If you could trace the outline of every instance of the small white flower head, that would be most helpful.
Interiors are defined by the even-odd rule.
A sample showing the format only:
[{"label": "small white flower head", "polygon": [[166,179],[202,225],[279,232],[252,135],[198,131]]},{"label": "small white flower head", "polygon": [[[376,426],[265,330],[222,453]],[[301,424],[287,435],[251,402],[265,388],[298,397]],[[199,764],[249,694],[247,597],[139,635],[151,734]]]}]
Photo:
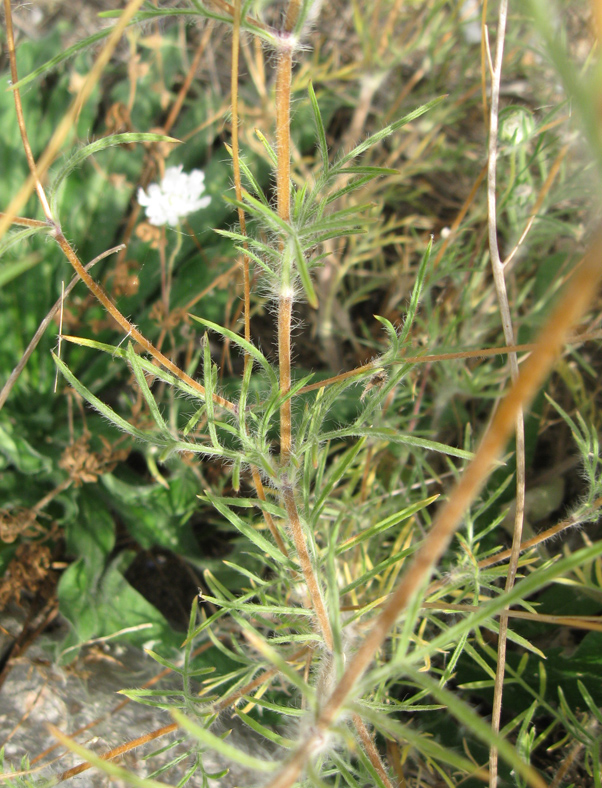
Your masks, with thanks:
[{"label": "small white flower head", "polygon": [[189,174],[182,172],[183,166],[179,166],[167,168],[160,184],[151,184],[145,192],[141,187],[137,195],[138,203],[145,208],[146,216],[150,224],[157,226],[169,225],[177,226],[181,218],[209,205],[211,201],[210,196],[202,196],[205,191],[205,173],[199,169],[192,170]]}]

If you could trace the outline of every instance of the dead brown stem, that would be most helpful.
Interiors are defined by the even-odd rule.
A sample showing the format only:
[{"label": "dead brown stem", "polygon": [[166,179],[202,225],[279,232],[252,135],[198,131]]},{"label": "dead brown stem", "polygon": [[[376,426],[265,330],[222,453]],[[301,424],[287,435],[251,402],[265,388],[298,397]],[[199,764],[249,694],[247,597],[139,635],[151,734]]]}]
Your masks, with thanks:
[{"label": "dead brown stem", "polygon": [[[35,165],[35,169],[22,186],[9,205],[4,215],[0,220],[0,238],[2,238],[19,211],[23,208],[35,188],[41,181],[54,160],[66,138],[75,126],[78,115],[91,93],[102,73],[120,39],[124,30],[140,7],[144,0],[130,0],[113,29],[108,39],[83,83],[69,109],[56,129],[42,156]],[[17,89],[13,87],[13,92],[18,93]],[[4,1],[9,4],[9,0]]]}]

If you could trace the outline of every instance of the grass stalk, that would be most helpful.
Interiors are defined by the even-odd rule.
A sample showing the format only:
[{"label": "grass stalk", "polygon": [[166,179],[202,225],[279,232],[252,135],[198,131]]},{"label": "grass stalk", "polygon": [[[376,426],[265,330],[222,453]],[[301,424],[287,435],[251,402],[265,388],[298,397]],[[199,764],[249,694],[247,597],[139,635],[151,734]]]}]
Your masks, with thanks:
[{"label": "grass stalk", "polygon": [[[507,345],[513,345],[515,340],[503,266],[498,245],[496,183],[498,130],[499,126],[499,100],[508,7],[508,0],[501,0],[498,18],[495,61],[492,74],[491,105],[489,132],[487,198],[488,210],[489,247],[494,281],[502,322],[504,337]],[[524,419],[522,408],[517,408],[515,430],[516,484],[516,504],[511,555],[505,585],[506,591],[510,591],[514,584],[519,561],[525,510],[525,493],[526,473]],[[508,625],[508,614],[502,613],[500,617],[498,639],[496,673],[494,687],[491,727],[495,734],[499,733],[500,726],[505,668]],[[495,788],[498,781],[498,750],[491,746],[489,760],[489,788]],[[516,382],[519,374],[517,352],[509,352],[508,357],[512,381]]]}]

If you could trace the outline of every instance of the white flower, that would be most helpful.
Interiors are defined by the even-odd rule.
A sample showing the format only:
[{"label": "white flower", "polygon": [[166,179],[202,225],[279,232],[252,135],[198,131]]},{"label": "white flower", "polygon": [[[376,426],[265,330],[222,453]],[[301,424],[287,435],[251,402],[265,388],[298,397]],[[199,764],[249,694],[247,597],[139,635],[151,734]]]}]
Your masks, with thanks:
[{"label": "white flower", "polygon": [[147,218],[152,225],[159,226],[166,225],[177,226],[182,218],[195,211],[208,206],[211,201],[209,196],[202,196],[205,191],[204,180],[206,175],[203,171],[195,169],[188,174],[182,172],[183,166],[167,168],[160,184],[151,184],[146,192],[140,187],[137,197],[138,203],[145,208]]}]

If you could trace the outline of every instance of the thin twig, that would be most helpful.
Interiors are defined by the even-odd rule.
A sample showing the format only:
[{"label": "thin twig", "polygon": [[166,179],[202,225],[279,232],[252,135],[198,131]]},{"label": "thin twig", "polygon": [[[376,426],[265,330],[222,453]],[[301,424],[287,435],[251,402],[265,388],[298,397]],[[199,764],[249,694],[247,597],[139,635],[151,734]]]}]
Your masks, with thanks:
[{"label": "thin twig", "polygon": [[[16,216],[11,218],[11,223],[20,226],[35,228],[48,228],[48,222],[46,221],[35,220],[23,217],[18,217]],[[0,211],[0,220],[9,215],[4,212]]]},{"label": "thin twig", "polygon": [[[242,189],[240,167],[239,142],[238,81],[239,77],[240,17],[241,12],[240,0],[234,0],[234,15],[232,37],[231,95],[232,135],[232,151],[233,169],[236,199],[240,204],[242,200]],[[247,254],[243,253],[242,259],[244,302],[244,336],[249,343],[251,339],[250,326],[250,290],[249,259]],[[246,222],[244,210],[238,206],[238,216],[241,234],[246,236]],[[244,360],[245,370],[251,361],[249,354],[245,352]],[[246,241],[244,245],[246,251],[247,246]]]},{"label": "thin twig", "polygon": [[[489,132],[487,199],[488,209],[489,248],[494,281],[506,344],[513,345],[515,340],[504,272],[504,265],[500,256],[498,243],[496,186],[500,88],[508,6],[508,0],[500,0],[496,44],[495,63],[491,76],[491,106]],[[512,549],[505,586],[506,593],[514,586],[518,566],[524,521],[526,468],[524,424],[523,410],[519,408],[516,414],[515,436],[516,444],[516,509],[514,523]],[[499,734],[505,669],[508,623],[507,613],[501,613],[499,624],[496,675],[495,679],[491,726],[495,734]],[[497,787],[498,761],[498,750],[492,745],[489,758],[489,788]],[[510,352],[508,358],[512,380],[516,382],[519,373],[517,353]]]},{"label": "thin twig", "polygon": [[[416,356],[403,356],[395,363],[428,364],[435,362],[473,358],[482,358],[520,352],[530,352],[536,348],[535,342],[501,347],[485,348],[464,351]],[[377,360],[330,378],[310,384],[295,392],[295,397],[363,374],[371,371],[376,372],[381,368]],[[568,345],[602,338],[601,332],[593,332],[580,334],[567,338],[566,343]]]}]

